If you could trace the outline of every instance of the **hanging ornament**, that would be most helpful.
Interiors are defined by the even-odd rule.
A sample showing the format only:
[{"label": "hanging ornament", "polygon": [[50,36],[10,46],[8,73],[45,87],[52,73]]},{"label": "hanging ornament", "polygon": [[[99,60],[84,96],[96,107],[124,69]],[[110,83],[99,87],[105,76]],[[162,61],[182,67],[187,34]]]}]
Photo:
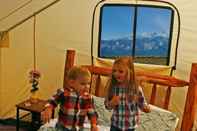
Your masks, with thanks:
[{"label": "hanging ornament", "polygon": [[29,72],[29,76],[30,80],[29,82],[33,85],[32,86],[31,92],[34,92],[38,90],[39,88],[39,79],[41,76],[40,72],[36,70],[32,70]]}]

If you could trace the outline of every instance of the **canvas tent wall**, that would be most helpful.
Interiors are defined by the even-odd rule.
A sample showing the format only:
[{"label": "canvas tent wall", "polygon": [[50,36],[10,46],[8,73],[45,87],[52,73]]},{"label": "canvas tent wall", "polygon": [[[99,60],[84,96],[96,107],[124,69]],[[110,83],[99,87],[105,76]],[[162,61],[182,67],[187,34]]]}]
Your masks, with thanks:
[{"label": "canvas tent wall", "polygon": [[[75,0],[60,0],[60,1],[37,15],[36,16],[36,67],[41,73],[39,97],[45,99],[49,97],[55,90],[63,85],[63,73],[66,49],[71,48],[77,50],[77,57],[81,57],[75,63],[82,64],[91,63],[91,39],[92,19],[94,8],[99,1],[100,0],[87,0],[83,1]],[[31,18],[10,31],[9,32],[9,46],[0,48],[0,118],[2,119],[15,116],[15,104],[29,97],[30,93],[31,85],[29,82],[28,73],[33,67],[34,63],[33,46],[33,25],[34,19]],[[188,80],[191,67],[191,63],[197,61],[197,57],[195,53],[197,49],[196,43],[197,39],[196,35],[197,31],[195,24],[197,21],[196,6],[197,2],[193,0],[189,1],[184,0],[168,1],[172,3],[180,10],[181,20],[181,31],[178,51],[177,68],[175,74],[176,75],[184,79]],[[52,0],[47,1],[35,0],[29,4],[4,20],[0,21],[0,31],[6,30],[6,29],[40,9],[54,1]],[[172,97],[173,101],[170,108],[180,113],[183,105],[181,102],[185,99],[185,90],[179,89],[175,94],[174,90]],[[9,8],[2,8],[10,5],[3,1],[0,6],[1,12],[6,12],[0,15],[5,16]],[[124,1],[112,0],[108,2],[122,2]],[[136,1],[129,0],[123,2],[128,2],[135,3]],[[94,37],[94,44],[98,41],[96,37]],[[27,1],[23,1],[20,3],[16,3],[17,6]],[[96,57],[97,55],[96,50],[94,55]],[[98,22],[97,18],[94,22]],[[93,48],[97,50],[97,46]]]}]

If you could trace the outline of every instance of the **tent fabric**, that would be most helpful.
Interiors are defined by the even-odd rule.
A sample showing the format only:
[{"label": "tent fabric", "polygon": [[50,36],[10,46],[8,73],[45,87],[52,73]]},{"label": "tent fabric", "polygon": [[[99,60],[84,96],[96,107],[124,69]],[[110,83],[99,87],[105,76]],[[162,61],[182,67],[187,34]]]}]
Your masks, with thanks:
[{"label": "tent fabric", "polygon": [[[36,67],[41,73],[42,77],[40,78],[39,91],[39,98],[46,99],[52,95],[55,90],[63,85],[63,81],[65,54],[67,49],[74,49],[78,52],[75,64],[91,64],[91,28],[94,8],[99,1],[100,0],[87,0],[80,2],[77,0],[70,0],[64,1],[62,0],[36,17],[37,21],[36,26]],[[0,119],[4,119],[10,117],[15,117],[15,105],[23,100],[29,98],[31,85],[29,82],[28,73],[33,67],[34,63],[33,62],[33,20],[29,18],[29,20],[9,32],[9,48],[0,48]],[[181,31],[178,49],[176,70],[173,75],[189,81],[189,76],[191,68],[191,63],[197,61],[197,55],[195,55],[197,48],[196,43],[197,39],[196,35],[197,31],[196,25],[197,21],[197,9],[195,6],[197,2],[196,0],[165,0],[172,3],[179,9],[181,20]],[[37,10],[40,9],[52,1],[39,1],[37,0],[36,3],[32,3],[15,14],[0,22],[0,29],[1,31],[12,25]],[[172,91],[172,102],[169,108],[179,114],[183,112],[184,101],[186,97],[186,89],[177,89]],[[98,24],[99,12],[97,9],[96,14],[94,28],[93,53],[94,57],[97,57],[98,45]],[[174,36],[172,42],[176,43],[177,25],[177,21],[175,21],[173,33]],[[142,3],[146,1],[126,0],[123,2],[132,3]],[[111,2],[120,3],[124,1],[120,0],[108,0],[105,2]],[[175,44],[172,45],[173,51],[175,51]],[[173,52],[171,58],[175,57]],[[0,6],[7,6],[2,3]],[[170,63],[174,63],[173,59]],[[141,70],[143,66],[139,66]]]}]

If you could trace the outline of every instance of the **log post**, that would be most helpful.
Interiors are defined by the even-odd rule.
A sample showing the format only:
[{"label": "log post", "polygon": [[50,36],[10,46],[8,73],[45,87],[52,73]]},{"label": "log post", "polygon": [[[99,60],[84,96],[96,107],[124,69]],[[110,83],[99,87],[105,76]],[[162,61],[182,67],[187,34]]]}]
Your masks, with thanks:
[{"label": "log post", "polygon": [[154,106],[155,102],[156,95],[157,89],[157,85],[158,84],[154,83],[153,84],[151,95],[150,104],[153,104]]},{"label": "log post", "polygon": [[66,85],[66,76],[69,69],[73,66],[74,66],[75,51],[76,50],[67,50],[65,63],[64,72],[64,76],[63,87],[67,86]]},{"label": "log post", "polygon": [[190,81],[187,94],[185,106],[184,112],[182,120],[181,131],[191,131],[194,124],[195,118],[195,112],[197,108],[197,101],[196,103],[197,99],[197,63],[194,63],[193,62],[191,71],[190,76]]},{"label": "log post", "polygon": [[100,75],[98,75],[96,79],[95,93],[96,96],[100,96],[100,92],[99,87],[100,87],[101,79]]},{"label": "log post", "polygon": [[167,89],[165,99],[164,105],[164,109],[168,110],[169,105],[170,101],[171,92],[171,88],[170,85]]}]

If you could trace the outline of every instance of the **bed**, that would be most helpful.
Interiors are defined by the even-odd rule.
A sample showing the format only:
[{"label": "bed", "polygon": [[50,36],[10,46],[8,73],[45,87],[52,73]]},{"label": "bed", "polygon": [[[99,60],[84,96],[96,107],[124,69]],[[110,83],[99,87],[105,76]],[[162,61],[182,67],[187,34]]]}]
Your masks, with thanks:
[{"label": "bed", "polygon": [[[178,123],[178,119],[179,120],[175,114],[152,105],[151,106],[151,113],[145,113],[141,112],[140,119],[139,127],[138,127],[137,131],[175,131],[175,129]],[[104,98],[93,96],[94,98],[95,103],[95,107],[99,117],[98,120],[98,126],[100,131],[109,131],[110,129],[110,118],[112,114],[112,112],[105,109],[104,104]],[[40,127],[39,131],[55,131],[55,125],[57,121],[57,117],[56,119],[53,119],[48,123]],[[84,131],[88,131],[90,130],[90,126],[87,120],[84,126],[85,127]]]},{"label": "bed", "polygon": [[[197,64],[193,63],[192,68],[190,75],[190,80],[189,82],[170,76],[161,75],[143,72],[136,72],[136,74],[142,83],[143,82],[149,83],[153,86],[152,91],[150,99],[151,113],[147,113],[141,112],[140,118],[140,122],[137,131],[174,131],[176,128],[180,119],[173,113],[168,110],[169,102],[170,100],[171,88],[188,87],[187,96],[181,123],[181,131],[191,131],[194,124],[195,118],[195,113],[197,89]],[[100,131],[109,131],[110,125],[110,118],[112,113],[104,108],[104,98],[100,97],[99,91],[99,87],[101,82],[101,76],[108,76],[111,72],[111,68],[92,66],[94,65],[82,65],[89,69],[92,74],[97,77],[94,77],[95,85],[94,83],[95,89],[95,94],[93,95],[95,102],[95,107],[98,114],[99,115],[98,124]],[[158,85],[161,85],[167,89],[164,102],[163,109],[153,105],[155,104],[156,90]],[[75,50],[67,50],[64,76],[66,76],[67,72],[74,64],[75,54]],[[40,127],[39,131],[55,131],[55,125],[57,121],[57,117],[49,122]],[[85,131],[90,129],[90,126],[87,121],[85,124]]]}]

